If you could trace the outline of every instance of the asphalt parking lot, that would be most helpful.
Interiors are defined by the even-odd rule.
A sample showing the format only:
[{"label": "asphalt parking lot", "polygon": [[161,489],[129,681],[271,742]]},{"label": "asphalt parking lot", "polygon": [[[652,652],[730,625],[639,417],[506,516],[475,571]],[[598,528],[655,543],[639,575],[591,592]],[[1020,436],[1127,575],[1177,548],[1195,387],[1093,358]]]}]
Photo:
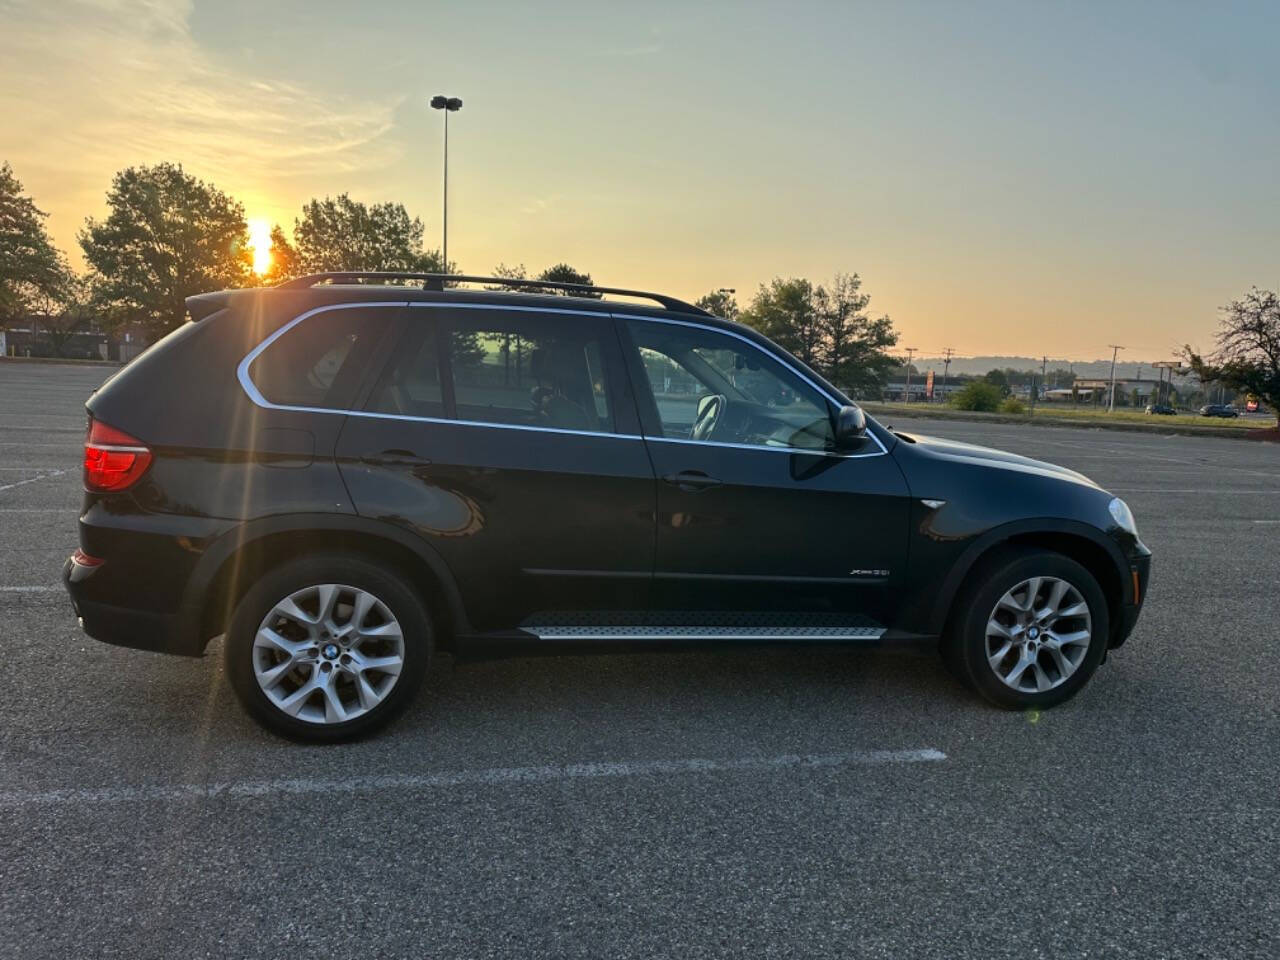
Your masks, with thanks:
[{"label": "asphalt parking lot", "polygon": [[1009,449],[1076,468],[1128,499],[1155,557],[1152,587],[1139,628],[1074,701],[1038,716],[994,711],[956,684],[933,655],[917,649],[781,650],[439,664],[414,708],[385,734],[365,743],[317,749],[285,743],[259,730],[234,703],[214,648],[199,662],[107,647],[82,636],[59,584],[60,563],[75,546],[84,397],[109,371],[95,367],[0,364],[0,643],[5,681],[0,703],[0,956],[11,957],[542,957],[1274,957],[1280,954],[1280,448],[1246,441],[913,420],[901,427]]}]

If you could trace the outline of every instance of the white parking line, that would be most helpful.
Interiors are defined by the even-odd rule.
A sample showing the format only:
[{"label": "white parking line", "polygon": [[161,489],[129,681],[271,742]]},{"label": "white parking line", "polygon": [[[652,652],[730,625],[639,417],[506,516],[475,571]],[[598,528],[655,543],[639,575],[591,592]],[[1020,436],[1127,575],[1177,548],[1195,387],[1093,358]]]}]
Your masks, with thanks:
[{"label": "white parking line", "polygon": [[71,471],[65,469],[58,469],[26,479],[7,484],[0,485],[0,491],[3,491],[49,478],[60,476],[66,474]]},{"label": "white parking line", "polygon": [[52,593],[61,591],[65,588],[61,586],[21,585],[5,585],[0,587],[0,593]]},{"label": "white parking line", "polygon": [[538,784],[568,780],[681,775],[728,772],[768,772],[798,768],[835,768],[857,765],[878,765],[943,761],[947,755],[933,748],[859,751],[825,755],[798,755],[720,760],[694,759],[495,768],[416,775],[375,775],[342,779],[286,779],[186,784],[0,792],[0,810],[47,806],[93,805],[162,801],[259,798],[283,795],[318,795],[430,790],[459,786],[493,786],[507,784]]}]

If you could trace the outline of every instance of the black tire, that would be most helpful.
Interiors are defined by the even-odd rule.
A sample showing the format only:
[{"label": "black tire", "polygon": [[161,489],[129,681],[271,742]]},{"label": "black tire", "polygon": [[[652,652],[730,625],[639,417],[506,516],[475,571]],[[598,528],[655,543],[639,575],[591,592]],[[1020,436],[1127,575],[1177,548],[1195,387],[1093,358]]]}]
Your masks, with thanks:
[{"label": "black tire", "polygon": [[[225,638],[224,657],[230,684],[248,713],[269,730],[295,741],[328,743],[348,740],[367,735],[391,722],[411,702],[426,673],[434,652],[434,635],[431,619],[417,591],[399,576],[372,560],[335,553],[302,557],[267,572],[245,594],[235,609]],[[318,723],[288,715],[268,697],[254,673],[254,639],[263,620],[280,601],[306,586],[337,583],[367,591],[385,604],[400,625],[403,642],[403,666],[385,698],[373,708],[346,722]]]},{"label": "black tire", "polygon": [[[990,703],[1009,709],[1041,709],[1051,707],[1072,697],[1085,685],[1105,656],[1109,635],[1109,613],[1105,596],[1095,577],[1083,566],[1067,556],[1045,549],[1022,548],[1005,550],[983,562],[967,579],[943,644],[945,661]],[[1074,671],[1063,681],[1045,691],[1015,689],[1004,682],[988,660],[987,625],[997,604],[1005,593],[1032,577],[1051,577],[1065,581],[1077,590],[1088,607],[1091,635],[1085,654]],[[1058,670],[1046,660],[1046,670],[1056,675]]]}]

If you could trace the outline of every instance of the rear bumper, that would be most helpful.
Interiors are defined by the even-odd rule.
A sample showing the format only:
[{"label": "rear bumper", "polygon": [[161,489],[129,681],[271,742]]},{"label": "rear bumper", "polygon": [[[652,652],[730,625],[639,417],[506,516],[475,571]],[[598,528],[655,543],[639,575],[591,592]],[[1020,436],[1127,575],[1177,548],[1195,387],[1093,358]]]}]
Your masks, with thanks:
[{"label": "rear bumper", "polygon": [[82,566],[72,556],[64,563],[63,581],[84,632],[93,639],[110,644],[138,649],[196,657],[202,656],[204,645],[195,632],[186,627],[181,616],[174,614],[112,605],[88,597],[89,584],[98,568]]}]

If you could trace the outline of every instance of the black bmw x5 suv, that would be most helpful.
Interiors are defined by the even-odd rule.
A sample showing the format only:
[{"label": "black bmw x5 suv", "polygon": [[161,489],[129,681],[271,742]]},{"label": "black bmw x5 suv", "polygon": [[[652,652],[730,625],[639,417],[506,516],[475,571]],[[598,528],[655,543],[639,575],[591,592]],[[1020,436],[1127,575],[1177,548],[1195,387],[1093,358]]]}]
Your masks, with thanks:
[{"label": "black bmw x5 suv", "polygon": [[[546,283],[540,293],[463,289],[463,278],[416,274],[325,274],[266,289],[227,291],[188,299],[190,320],[112,378],[89,399],[80,547],[65,565],[64,579],[86,633],[108,643],[197,657],[221,633],[229,678],[248,711],[273,730],[300,739],[339,740],[382,726],[409,702],[439,649],[464,654],[774,642],[808,643],[935,638],[954,673],[988,699],[1005,707],[1044,707],[1071,697],[1136,624],[1151,563],[1127,506],[1078,473],[1008,453],[885,430],[819,375],[757,332],[666,296]],[[655,305],[601,299],[620,292]]]}]

